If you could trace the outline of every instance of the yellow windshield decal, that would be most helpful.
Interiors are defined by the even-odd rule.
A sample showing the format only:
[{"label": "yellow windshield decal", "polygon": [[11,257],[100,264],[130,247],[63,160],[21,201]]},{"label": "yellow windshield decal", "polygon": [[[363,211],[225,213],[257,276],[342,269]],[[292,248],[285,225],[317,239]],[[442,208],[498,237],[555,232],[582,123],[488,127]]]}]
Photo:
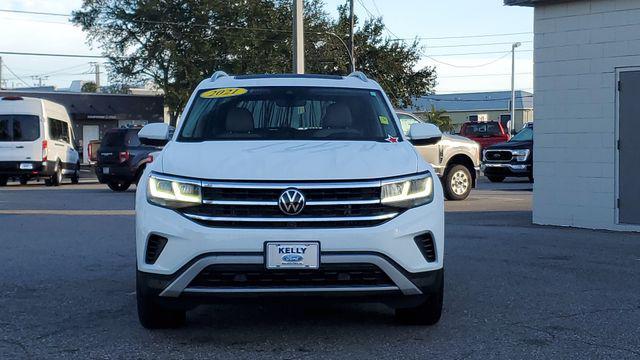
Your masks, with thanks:
[{"label": "yellow windshield decal", "polygon": [[248,90],[244,88],[219,88],[221,89],[216,89],[203,92],[200,96],[201,98],[205,98],[209,99],[218,98],[237,96],[244,94],[248,92]]},{"label": "yellow windshield decal", "polygon": [[389,123],[389,119],[385,116],[379,116],[379,119],[380,123],[384,125],[388,125]]}]

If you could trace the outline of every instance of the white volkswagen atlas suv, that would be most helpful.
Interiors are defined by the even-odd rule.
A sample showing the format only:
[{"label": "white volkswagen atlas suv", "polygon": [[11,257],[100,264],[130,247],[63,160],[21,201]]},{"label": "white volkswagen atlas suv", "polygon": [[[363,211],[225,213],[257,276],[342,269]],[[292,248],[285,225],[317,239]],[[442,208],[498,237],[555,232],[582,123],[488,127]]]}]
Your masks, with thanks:
[{"label": "white volkswagen atlas suv", "polygon": [[444,212],[442,187],[435,171],[411,145],[436,143],[442,135],[433,124],[413,123],[406,136],[387,96],[377,83],[358,71],[348,76],[302,75],[262,75],[232,76],[218,72],[200,83],[189,100],[174,134],[166,124],[148,124],[138,134],[145,144],[166,145],[146,168],[136,192],[137,299],[139,320],[147,328],[180,326],[185,321],[185,312],[202,303],[244,300],[266,301],[272,298],[303,302],[316,301],[370,301],[386,303],[395,309],[397,318],[406,323],[434,324],[440,320],[443,298]]}]

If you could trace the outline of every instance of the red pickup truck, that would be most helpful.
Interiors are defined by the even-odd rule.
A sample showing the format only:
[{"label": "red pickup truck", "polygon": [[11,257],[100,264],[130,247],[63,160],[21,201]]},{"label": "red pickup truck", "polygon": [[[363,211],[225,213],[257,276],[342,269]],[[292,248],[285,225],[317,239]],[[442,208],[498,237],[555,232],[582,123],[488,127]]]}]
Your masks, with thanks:
[{"label": "red pickup truck", "polygon": [[462,125],[460,135],[466,137],[479,143],[482,149],[483,149],[492,145],[505,142],[510,138],[507,131],[500,122],[494,121],[490,121],[486,122],[467,122]]}]

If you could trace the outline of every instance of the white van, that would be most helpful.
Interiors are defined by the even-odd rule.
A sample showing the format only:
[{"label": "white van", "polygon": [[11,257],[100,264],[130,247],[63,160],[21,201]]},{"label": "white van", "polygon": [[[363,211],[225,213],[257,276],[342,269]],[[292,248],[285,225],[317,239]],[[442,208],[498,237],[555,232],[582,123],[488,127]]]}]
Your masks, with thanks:
[{"label": "white van", "polygon": [[64,106],[44,99],[15,96],[8,96],[0,99],[0,186],[4,186],[10,178],[17,178],[22,185],[34,178],[44,178],[47,186],[56,186],[61,184],[63,177],[69,177],[72,183],[77,183],[79,176],[79,156],[73,144],[73,130],[70,119]]}]

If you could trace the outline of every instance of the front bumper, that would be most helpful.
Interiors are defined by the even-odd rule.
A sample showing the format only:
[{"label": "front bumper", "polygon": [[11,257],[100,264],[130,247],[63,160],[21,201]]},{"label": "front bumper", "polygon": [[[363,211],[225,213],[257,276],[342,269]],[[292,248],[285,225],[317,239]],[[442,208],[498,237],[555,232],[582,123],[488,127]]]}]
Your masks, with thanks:
[{"label": "front bumper", "polygon": [[481,167],[482,172],[486,175],[497,175],[501,176],[522,177],[526,177],[532,174],[532,164],[520,163],[515,164],[513,163],[490,163],[484,162]]},{"label": "front bumper", "polygon": [[[436,195],[432,203],[411,209],[378,226],[346,228],[223,228],[201,225],[172,210],[148,204],[143,183],[138,189],[136,203],[136,244],[138,273],[155,292],[163,299],[181,299],[185,297],[209,298],[266,295],[281,297],[316,295],[336,295],[348,297],[361,295],[402,297],[421,296],[435,291],[437,274],[443,270],[444,240],[444,207],[441,186],[436,186]],[[370,288],[360,287],[302,287],[288,286],[284,288],[209,288],[205,290],[190,288],[188,284],[206,267],[213,264],[234,265],[243,264],[264,265],[264,243],[283,241],[308,242],[320,242],[320,266],[331,264],[373,264],[383,271],[392,281],[390,286]],[[145,261],[147,241],[152,234],[167,238],[166,244],[154,263],[150,264]],[[428,260],[416,241],[416,236],[431,233],[435,250],[435,259]]]},{"label": "front bumper", "polygon": [[2,161],[0,164],[0,176],[27,176],[31,177],[44,176],[49,176],[54,175],[55,163],[50,161],[40,162],[42,161]]}]

